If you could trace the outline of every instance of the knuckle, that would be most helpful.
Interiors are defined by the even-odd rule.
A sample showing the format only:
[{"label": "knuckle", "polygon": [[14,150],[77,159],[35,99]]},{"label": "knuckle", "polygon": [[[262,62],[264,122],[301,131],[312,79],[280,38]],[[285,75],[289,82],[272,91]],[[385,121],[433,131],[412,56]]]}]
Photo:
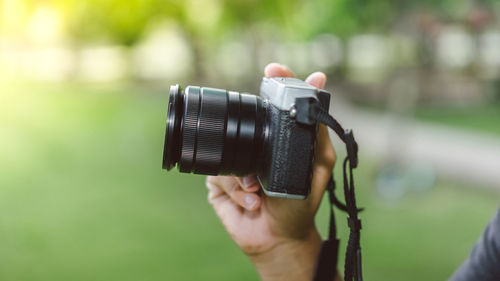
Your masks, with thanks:
[{"label": "knuckle", "polygon": [[207,176],[205,182],[205,183],[208,187],[209,184],[215,185],[213,184],[218,184],[220,181],[219,177],[217,176]]},{"label": "knuckle", "polygon": [[238,183],[236,182],[235,182],[231,184],[228,190],[228,193],[231,198],[235,198],[238,190],[239,190],[240,187]]}]

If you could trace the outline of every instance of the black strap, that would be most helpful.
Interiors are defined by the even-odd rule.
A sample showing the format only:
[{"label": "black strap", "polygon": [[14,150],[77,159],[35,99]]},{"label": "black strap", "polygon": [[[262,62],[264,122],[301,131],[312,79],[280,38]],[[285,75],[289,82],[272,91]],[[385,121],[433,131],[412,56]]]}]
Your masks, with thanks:
[{"label": "black strap", "polygon": [[319,255],[317,261],[315,270],[314,281],[333,281],[337,270],[336,267],[331,265],[337,265],[338,259],[337,261],[338,254],[339,240],[335,239],[336,240],[325,240],[322,244]]},{"label": "black strap", "polygon": [[335,217],[333,210],[333,205],[348,213],[348,225],[350,229],[349,241],[346,249],[345,268],[345,281],[362,281],[362,270],[360,241],[361,221],[358,216],[358,213],[363,210],[357,208],[354,188],[353,170],[358,166],[358,145],[355,140],[352,130],[344,130],[342,126],[317,103],[311,103],[311,100],[305,99],[296,99],[297,113],[296,117],[298,122],[306,124],[312,124],[315,122],[323,123],[333,130],[346,145],[347,155],[343,164],[343,168],[345,205],[339,202],[335,196],[334,192],[335,188],[335,182],[332,175],[328,183],[328,187],[330,206],[330,231],[328,239],[323,244],[317,262],[313,281],[325,281],[334,279],[338,258],[338,247],[339,241],[336,237]]},{"label": "black strap", "polygon": [[314,281],[332,281],[334,278],[336,273],[338,261],[338,257],[339,241],[336,236],[336,229],[335,216],[333,208],[333,205],[337,206],[341,206],[345,209],[345,206],[337,200],[334,192],[336,185],[332,174],[327,185],[327,190],[329,195],[330,211],[329,235],[327,240],[323,241],[318,258],[316,264],[315,270]]},{"label": "black strap", "polygon": [[348,224],[350,231],[349,239],[346,251],[345,268],[345,281],[350,280],[362,281],[361,254],[360,239],[361,221],[358,217],[358,213],[359,211],[356,206],[356,202],[354,190],[353,173],[352,168],[349,164],[349,179],[347,179],[346,171],[348,167],[347,165],[350,161],[348,156],[345,158],[343,167],[344,175],[344,192],[346,200],[346,204],[348,215]]}]

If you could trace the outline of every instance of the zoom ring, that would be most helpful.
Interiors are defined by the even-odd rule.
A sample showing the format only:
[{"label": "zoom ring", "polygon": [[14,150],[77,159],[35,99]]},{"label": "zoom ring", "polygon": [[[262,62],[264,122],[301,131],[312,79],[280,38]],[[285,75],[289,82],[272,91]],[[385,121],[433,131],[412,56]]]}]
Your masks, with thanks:
[{"label": "zoom ring", "polygon": [[215,89],[205,88],[201,88],[200,97],[200,104],[198,134],[195,157],[194,172],[198,174],[205,174],[214,175],[218,174],[221,167],[226,127],[227,105],[227,93]]}]

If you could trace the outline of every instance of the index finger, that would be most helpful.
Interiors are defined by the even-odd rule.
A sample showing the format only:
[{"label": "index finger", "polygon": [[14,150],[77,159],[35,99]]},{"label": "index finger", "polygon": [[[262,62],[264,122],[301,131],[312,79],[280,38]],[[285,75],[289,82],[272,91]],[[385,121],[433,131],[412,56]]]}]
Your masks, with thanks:
[{"label": "index finger", "polygon": [[286,66],[276,63],[269,63],[265,68],[264,72],[266,77],[294,77],[294,75]]}]

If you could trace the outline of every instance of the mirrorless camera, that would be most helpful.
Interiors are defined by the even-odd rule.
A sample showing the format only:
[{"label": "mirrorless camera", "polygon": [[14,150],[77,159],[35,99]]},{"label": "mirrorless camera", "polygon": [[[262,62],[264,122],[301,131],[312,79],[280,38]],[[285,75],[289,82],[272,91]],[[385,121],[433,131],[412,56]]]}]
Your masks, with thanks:
[{"label": "mirrorless camera", "polygon": [[178,165],[180,172],[210,175],[231,175],[242,176],[250,174],[256,174],[267,196],[300,199],[305,199],[310,192],[318,126],[316,122],[305,124],[296,120],[298,101],[313,103],[319,103],[322,108],[328,111],[330,100],[330,94],[295,78],[263,78],[259,96],[220,89],[192,86],[182,89],[179,85],[171,86],[168,109],[163,158],[163,168],[169,170]]}]

